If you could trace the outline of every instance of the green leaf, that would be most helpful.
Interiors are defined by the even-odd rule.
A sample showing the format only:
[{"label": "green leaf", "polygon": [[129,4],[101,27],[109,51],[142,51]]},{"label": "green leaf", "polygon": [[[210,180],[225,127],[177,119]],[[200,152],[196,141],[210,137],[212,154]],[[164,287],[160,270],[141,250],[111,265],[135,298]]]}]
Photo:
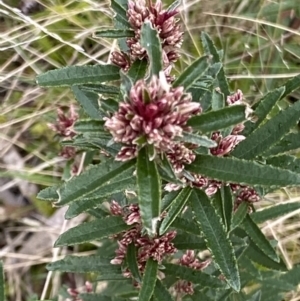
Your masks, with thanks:
[{"label": "green leaf", "polygon": [[78,86],[75,85],[71,87],[71,89],[76,99],[83,109],[88,116],[94,119],[101,119],[102,121],[102,117],[99,109],[98,98],[99,100],[99,95],[93,92],[83,90]]},{"label": "green leaf", "polygon": [[129,269],[133,277],[136,281],[140,282],[141,278],[138,266],[137,259],[137,248],[134,243],[132,243],[128,245],[127,250],[126,259],[128,266]]},{"label": "green leaf", "polygon": [[279,262],[279,258],[274,249],[270,243],[266,238],[259,228],[254,222],[248,214],[243,221],[242,226],[242,227],[247,234],[248,234],[250,238],[257,246],[260,249],[268,256],[273,260],[277,262]]},{"label": "green leaf", "polygon": [[176,190],[178,191],[172,191],[166,194],[165,195],[163,198],[161,204],[162,202],[161,212],[166,211],[171,205],[174,199],[177,197],[181,190]]},{"label": "green leaf", "polygon": [[174,242],[174,246],[179,250],[203,250],[207,249],[206,244],[204,238],[199,236],[188,233],[183,232],[179,232],[176,236],[172,241],[173,244]]},{"label": "green leaf", "polygon": [[[82,273],[91,273],[89,272],[101,273],[105,272],[105,268],[106,269],[113,265],[109,262],[112,259],[104,258],[98,255],[91,255],[89,256],[67,256],[63,259],[48,264],[46,268],[50,271],[59,271],[63,272]],[[120,266],[117,266],[120,273],[121,274]]]},{"label": "green leaf", "polygon": [[102,136],[103,135],[108,133],[107,132],[103,130],[104,122],[103,120],[84,119],[80,119],[82,120],[79,120],[75,123],[74,128],[75,131],[81,133],[94,133],[96,134],[100,132]]},{"label": "green leaf", "polygon": [[208,56],[204,56],[199,58],[195,61],[183,71],[179,77],[174,81],[173,86],[174,87],[182,86],[186,89],[187,89],[193,85],[199,78],[201,78],[209,66],[209,60]]},{"label": "green leaf", "polygon": [[183,132],[183,136],[178,138],[178,140],[188,143],[196,144],[197,145],[208,148],[216,147],[217,145],[217,143],[206,136],[200,136],[200,135],[187,132]]},{"label": "green leaf", "polygon": [[281,275],[280,278],[283,282],[288,283],[294,286],[295,286],[299,285],[300,281],[300,267],[299,265],[295,265],[293,268],[286,273]]},{"label": "green leaf", "polygon": [[223,214],[225,223],[227,231],[228,232],[230,231],[232,222],[233,214],[233,208],[234,202],[231,189],[230,186],[225,186],[223,187],[223,191],[224,193],[222,194]]},{"label": "green leaf", "polygon": [[100,30],[95,32],[94,37],[113,38],[115,39],[125,37],[134,37],[134,31],[130,29],[103,29],[105,30]]},{"label": "green leaf", "polygon": [[146,59],[142,59],[144,60],[138,60],[134,61],[128,72],[127,71],[127,75],[131,80],[134,85],[135,84],[137,80],[143,79],[145,76],[147,70],[147,66],[148,64]]},{"label": "green leaf", "polygon": [[[182,183],[177,177],[174,171],[172,166],[169,161],[166,155],[164,154],[162,154],[160,158],[160,161],[158,165],[158,170],[160,175],[162,179],[170,183],[173,183],[182,184]],[[163,205],[164,207],[164,204]]]},{"label": "green leaf", "polygon": [[181,4],[181,0],[177,0],[173,2],[172,2],[170,6],[167,8],[167,12],[172,12],[177,10],[177,9]]},{"label": "green leaf", "polygon": [[182,189],[178,196],[174,199],[170,208],[168,211],[166,216],[161,224],[159,231],[160,235],[163,235],[169,228],[173,222],[176,218],[182,211],[191,194],[192,190],[190,187],[185,187],[187,188]]},{"label": "green leaf", "polygon": [[281,204],[274,206],[272,206],[262,210],[254,212],[250,215],[251,219],[256,223],[262,223],[271,219],[273,219],[284,215],[294,211],[300,209],[300,202],[294,202],[292,203],[287,203]]},{"label": "green leaf", "polygon": [[300,148],[300,134],[298,133],[290,133],[285,136],[277,143],[271,148],[265,152],[264,151],[264,156],[268,157],[288,152]]},{"label": "green leaf", "polygon": [[4,262],[0,261],[0,301],[5,301],[5,281],[4,276],[3,263]]},{"label": "green leaf", "polygon": [[284,92],[285,88],[281,86],[281,88],[276,89],[268,93],[261,99],[256,108],[254,114],[255,115],[257,119],[255,123],[253,123],[249,121],[247,124],[246,128],[243,132],[244,135],[248,136],[254,129],[258,128],[260,124],[264,122],[268,115],[274,107],[276,104],[281,98]]},{"label": "green leaf", "polygon": [[233,105],[235,106],[226,107],[222,109],[201,114],[193,117],[188,120],[188,125],[193,127],[194,130],[199,130],[204,133],[207,132],[217,131],[224,128],[243,122],[246,118],[246,107],[243,105]]},{"label": "green leaf", "polygon": [[149,301],[151,298],[153,294],[156,283],[157,278],[158,266],[158,262],[153,260],[152,258],[149,258],[146,264],[144,275],[142,281],[141,289],[140,290],[138,300],[141,301]]},{"label": "green leaf", "polygon": [[156,224],[158,219],[160,215],[161,189],[161,185],[155,161],[150,161],[146,147],[144,147],[139,151],[137,161],[137,178],[138,196],[140,212],[143,225],[151,236],[156,233]]},{"label": "green leaf", "polygon": [[[220,54],[216,48],[213,42],[207,33],[203,32],[201,32],[201,40],[205,50],[206,54],[212,55],[212,59],[213,63],[217,63],[221,62]],[[226,76],[225,75],[224,68],[222,67],[217,76],[218,84],[222,93],[224,94],[225,98],[229,95],[230,95],[229,87]]]},{"label": "green leaf", "polygon": [[286,271],[287,269],[285,264],[280,257],[280,262],[277,262],[271,259],[251,241],[250,240],[249,247],[245,250],[244,255],[246,256],[251,260],[256,263],[257,263],[262,266],[272,270]]},{"label": "green leaf", "polygon": [[73,178],[69,181],[64,184],[58,191],[59,197],[57,204],[61,206],[77,201],[80,199],[89,197],[93,193],[96,191],[101,192],[101,187],[106,188],[105,186],[109,184],[115,179],[113,178],[119,177],[123,174],[134,168],[135,160],[128,161],[124,163],[122,162],[117,162],[112,159],[108,159],[108,160],[104,162],[94,166],[82,173],[78,176]]},{"label": "green leaf", "polygon": [[296,102],[296,103],[285,110],[279,112],[276,116],[271,119],[267,121],[261,126],[254,131],[244,140],[239,143],[237,147],[233,150],[232,155],[239,158],[252,159],[265,152],[283,137],[287,133],[288,133],[291,127],[295,126],[299,119],[300,107],[300,102]]},{"label": "green leaf", "polygon": [[75,66],[71,66],[60,69],[52,70],[37,76],[37,84],[44,87],[47,86],[68,86],[84,84],[93,83],[98,83],[112,81],[120,79],[119,72],[120,68],[114,65],[99,65]]},{"label": "green leaf", "polygon": [[151,76],[155,75],[158,76],[159,72],[163,70],[162,55],[162,51],[160,39],[158,35],[157,29],[153,29],[150,21],[145,21],[142,26],[141,31],[141,41],[140,39],[141,46],[145,48],[147,52],[149,58],[150,64],[150,68]]},{"label": "green leaf", "polygon": [[81,299],[79,300],[86,301],[100,301],[98,300],[105,301],[112,301],[111,297],[105,296],[101,294],[84,293],[80,293],[78,297]]},{"label": "green leaf", "polygon": [[300,175],[287,170],[271,166],[259,164],[260,163],[235,158],[225,157],[220,157],[205,155],[197,155],[193,164],[186,166],[186,170],[193,172],[215,179],[222,181],[234,183],[246,184],[254,186],[256,185],[276,187],[280,187],[296,185],[300,185]]},{"label": "green leaf", "polygon": [[42,190],[38,193],[37,198],[42,200],[49,201],[54,201],[58,199],[59,197],[58,192],[59,186],[55,185],[54,186],[48,187]]},{"label": "green leaf", "polygon": [[282,96],[281,95],[281,99],[285,97],[295,90],[300,87],[300,75],[297,75],[297,76],[287,81],[283,86],[285,89],[285,90]]},{"label": "green leaf", "polygon": [[224,94],[219,91],[215,89],[214,89],[212,93],[212,110],[217,110],[221,109],[226,106],[225,105]]},{"label": "green leaf", "polygon": [[208,248],[210,249],[214,259],[216,265],[218,266],[228,283],[234,290],[239,291],[240,289],[240,280],[237,265],[236,259],[234,254],[234,250],[229,239],[227,237],[224,227],[225,226],[221,224],[220,217],[216,214],[215,210],[205,192],[199,190],[195,190],[191,198],[191,203],[196,220],[200,223],[202,231],[206,239]]},{"label": "green leaf", "polygon": [[174,264],[165,263],[164,265],[165,269],[163,270],[165,274],[175,276],[181,279],[185,280],[190,281],[195,284],[199,284],[202,287],[209,287],[217,289],[220,288],[224,288],[224,282],[215,277],[205,273],[199,270],[197,270],[184,266],[182,266]]},{"label": "green leaf", "polygon": [[159,279],[157,279],[154,291],[154,294],[155,300],[160,301],[173,301],[173,299],[171,295],[167,289]]},{"label": "green leaf", "polygon": [[107,237],[111,235],[117,234],[130,228],[130,226],[126,225],[121,217],[117,216],[111,216],[103,219],[99,219],[89,222],[81,224],[68,230],[59,237],[55,243],[55,247],[63,246],[68,245],[73,245],[91,241],[94,240],[99,240],[102,238]]},{"label": "green leaf", "polygon": [[118,95],[120,91],[119,88],[118,88],[114,86],[101,84],[85,84],[87,85],[82,85],[78,86],[81,90],[93,92],[99,94],[117,95]]},{"label": "green leaf", "polygon": [[176,228],[184,231],[185,232],[197,235],[201,235],[201,232],[199,228],[197,223],[194,221],[193,220],[179,217],[177,217],[173,222],[171,226],[174,228]]},{"label": "green leaf", "polygon": [[294,157],[296,156],[286,155],[281,155],[279,156],[271,157],[267,158],[266,163],[273,166],[279,167],[283,169],[287,169],[293,172],[298,173],[300,172],[300,158]]},{"label": "green leaf", "polygon": [[246,202],[242,202],[239,206],[238,208],[234,214],[232,220],[231,230],[233,230],[239,226],[243,221],[247,214],[248,210],[248,203]]},{"label": "green leaf", "polygon": [[[126,2],[126,6],[121,4],[124,4],[119,2],[121,1],[115,0],[111,0],[111,8],[115,11],[116,15],[115,17],[114,17],[117,22],[118,24],[119,22],[119,26],[115,26],[118,28],[126,28],[124,29],[130,28],[130,25],[128,21],[127,14],[127,0]],[[120,26],[121,24],[122,26],[122,27]]]}]

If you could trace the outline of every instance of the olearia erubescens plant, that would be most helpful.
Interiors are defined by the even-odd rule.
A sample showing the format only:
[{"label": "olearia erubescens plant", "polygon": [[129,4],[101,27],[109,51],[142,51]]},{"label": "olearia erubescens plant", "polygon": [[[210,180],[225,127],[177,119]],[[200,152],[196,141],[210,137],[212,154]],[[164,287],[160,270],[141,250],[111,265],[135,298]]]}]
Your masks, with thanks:
[{"label": "olearia erubescens plant", "polygon": [[[87,66],[72,66],[42,74],[36,80],[41,87],[69,86],[84,113],[79,116],[72,107],[69,118],[60,110],[57,124],[50,126],[64,137],[62,155],[73,159],[78,152],[85,152],[89,158],[95,156],[101,163],[85,165],[80,175],[75,164],[72,177],[60,185],[42,190],[38,195],[40,199],[50,201],[57,207],[68,206],[66,220],[85,212],[90,216],[88,221],[68,230],[58,238],[54,247],[69,246],[99,241],[95,255],[82,257],[68,256],[47,266],[50,271],[88,273],[92,283],[86,283],[86,291],[69,290],[69,299],[86,301],[155,300],[163,301],[180,300],[216,300],[281,301],[285,294],[295,289],[300,281],[300,268],[296,266],[289,271],[276,250],[276,241],[268,239],[257,225],[300,208],[300,203],[286,203],[256,211],[254,204],[263,199],[265,194],[277,189],[300,184],[299,158],[291,154],[300,146],[300,136],[297,126],[300,110],[300,103],[296,102],[282,109],[279,102],[300,85],[299,75],[264,96],[251,108],[241,90],[231,92],[223,69],[221,52],[206,33],[201,34],[204,55],[193,62],[179,75],[172,68],[175,62],[180,59],[180,47],[183,41],[183,29],[178,20],[178,1],[165,9],[160,1],[128,0],[112,0],[111,6],[115,13],[114,28],[97,31],[95,36],[118,39],[119,50],[111,53],[110,64]],[[105,289],[97,290],[97,282],[106,281]]]}]

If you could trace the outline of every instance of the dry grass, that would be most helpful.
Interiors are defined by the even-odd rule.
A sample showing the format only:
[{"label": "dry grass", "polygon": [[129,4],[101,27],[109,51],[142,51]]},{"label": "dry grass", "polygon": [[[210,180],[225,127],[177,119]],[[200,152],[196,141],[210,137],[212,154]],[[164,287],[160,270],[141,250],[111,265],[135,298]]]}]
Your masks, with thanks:
[{"label": "dry grass", "polygon": [[[51,208],[35,199],[35,194],[41,187],[56,184],[63,174],[64,161],[57,156],[59,148],[57,140],[48,129],[47,123],[54,120],[57,106],[69,106],[73,101],[72,95],[65,89],[50,89],[46,91],[36,86],[35,76],[47,70],[75,64],[91,64],[106,61],[115,41],[92,38],[93,32],[101,26],[110,26],[112,14],[108,1],[97,1],[87,0],[77,1],[69,0],[37,1],[45,8],[41,11],[33,14],[25,14],[16,9],[9,1],[0,1],[0,170],[0,198],[2,202],[0,209],[0,226],[2,230],[0,237],[0,255],[6,262],[5,266],[8,284],[8,294],[13,301],[29,300],[36,293],[43,297],[56,295],[62,280],[59,275],[47,274],[42,264],[46,263],[66,253],[66,249],[51,250],[51,239],[46,242],[34,235],[46,233],[55,237],[68,225],[61,217],[49,224],[49,216],[52,212]],[[186,64],[202,52],[200,40],[200,31],[204,30],[214,37],[217,45],[224,47],[224,61],[232,90],[241,88],[249,101],[255,101],[265,92],[275,87],[288,78],[298,74],[300,34],[295,1],[291,0],[274,1],[264,0],[201,0],[183,0],[181,13],[186,29],[186,42],[182,51]],[[300,262],[299,231],[299,211],[262,225],[263,231],[269,236],[278,240],[278,250],[282,255],[289,267]],[[271,194],[260,206],[289,201],[299,202],[298,190],[287,190]],[[30,238],[38,244],[42,245],[40,249],[33,243],[26,251],[22,249]],[[288,297],[290,301],[300,300],[300,292]],[[184,64],[177,64],[176,69],[184,68]],[[75,281],[80,283],[80,279],[66,279],[70,282]],[[298,98],[298,93],[294,92],[293,97]]]}]

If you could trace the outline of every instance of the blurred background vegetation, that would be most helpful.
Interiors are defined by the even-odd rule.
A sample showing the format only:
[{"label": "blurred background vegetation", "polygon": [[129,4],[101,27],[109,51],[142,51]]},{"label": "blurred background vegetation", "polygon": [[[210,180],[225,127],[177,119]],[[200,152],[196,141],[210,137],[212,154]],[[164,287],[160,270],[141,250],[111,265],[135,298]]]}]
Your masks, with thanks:
[{"label": "blurred background vegetation", "polygon": [[[69,163],[58,155],[60,150],[59,139],[48,127],[48,123],[56,122],[56,108],[68,109],[74,102],[73,97],[68,89],[62,88],[40,89],[35,82],[36,75],[48,70],[76,64],[95,64],[108,61],[110,52],[116,47],[115,41],[93,38],[93,32],[99,28],[112,26],[113,13],[109,8],[109,1],[97,0],[22,0],[0,0],[0,258],[4,259],[9,300],[15,301],[32,300],[39,298],[45,288],[45,281],[51,279],[51,285],[46,284],[52,291],[52,296],[56,295],[62,285],[77,287],[83,284],[83,279],[76,275],[56,275],[48,274],[44,264],[58,257],[58,252],[51,248],[53,240],[67,226],[63,219],[63,211],[54,209],[47,203],[37,200],[35,194],[42,188],[57,183],[67,172]],[[300,5],[294,0],[182,0],[181,16],[185,30],[185,41],[182,48],[182,61],[175,66],[174,73],[184,69],[194,58],[202,54],[202,47],[200,41],[200,31],[206,31],[212,36],[217,46],[224,49],[223,58],[232,91],[240,88],[249,102],[255,102],[264,93],[274,88],[299,73],[300,55]],[[266,233],[279,241],[278,248],[289,267],[300,262],[299,229],[299,211],[261,226]],[[270,195],[259,205],[289,201],[300,201],[296,190],[283,190]],[[300,97],[300,92],[295,91],[286,101],[296,102]],[[300,292],[296,292],[285,299],[293,301],[300,300]],[[79,249],[73,248],[72,251],[83,254],[94,251],[87,249]],[[59,255],[65,255],[72,250],[61,249]],[[172,4],[169,0],[165,4]]]}]

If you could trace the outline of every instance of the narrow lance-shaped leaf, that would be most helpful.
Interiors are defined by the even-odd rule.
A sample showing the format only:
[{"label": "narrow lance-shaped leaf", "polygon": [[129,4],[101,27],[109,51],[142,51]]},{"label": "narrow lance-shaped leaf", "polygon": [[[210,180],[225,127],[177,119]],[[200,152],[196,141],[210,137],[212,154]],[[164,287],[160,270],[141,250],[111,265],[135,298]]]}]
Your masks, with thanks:
[{"label": "narrow lance-shaped leaf", "polygon": [[147,70],[147,64],[148,64],[146,59],[142,59],[144,60],[136,60],[131,66],[127,74],[131,79],[133,84],[135,84],[137,80],[142,79],[144,78]]},{"label": "narrow lance-shaped leaf", "polygon": [[235,212],[232,219],[231,230],[233,230],[241,224],[246,216],[248,211],[248,203],[246,202],[242,202],[239,206],[237,210]]},{"label": "narrow lance-shaped leaf", "polygon": [[116,216],[110,216],[110,217],[81,224],[68,230],[59,237],[55,244],[55,247],[67,245],[73,245],[94,240],[98,240],[102,238],[117,234],[128,229],[130,227],[124,223],[122,217]]},{"label": "narrow lance-shaped leaf", "polygon": [[172,223],[176,218],[182,211],[191,194],[192,190],[190,187],[185,187],[187,188],[182,189],[178,196],[175,198],[169,210],[160,227],[160,235],[163,235],[168,229]]},{"label": "narrow lance-shaped leaf", "polygon": [[141,33],[141,46],[145,48],[147,52],[149,58],[150,64],[151,75],[155,75],[158,76],[159,72],[163,70],[162,56],[162,52],[161,43],[158,34],[157,30],[152,28],[151,23],[150,21],[146,21],[142,26]]},{"label": "narrow lance-shaped leaf", "polygon": [[204,238],[197,235],[195,235],[183,232],[178,232],[175,238],[175,239],[172,240],[172,243],[174,243],[174,246],[179,250],[203,250],[207,249],[206,244]]},{"label": "narrow lance-shaped leaf", "polygon": [[148,152],[146,146],[139,151],[137,161],[137,179],[138,195],[139,205],[141,216],[142,221],[144,226],[147,230],[149,235],[154,235],[156,232],[156,224],[160,213],[161,189],[161,185],[160,180],[155,161],[150,161],[149,159]]},{"label": "narrow lance-shaped leaf", "polygon": [[240,158],[248,159],[252,159],[265,152],[283,137],[287,133],[289,132],[291,127],[295,126],[297,121],[299,120],[300,106],[300,102],[296,102],[296,103],[285,110],[279,112],[276,116],[269,120],[250,134],[245,140],[241,141],[239,145],[236,147],[232,153],[233,156]]},{"label": "narrow lance-shaped leaf", "polygon": [[232,220],[233,206],[233,197],[231,192],[231,188],[228,186],[224,186],[223,189],[222,199],[224,220],[225,220],[227,232],[229,232],[231,227]]},{"label": "narrow lance-shaped leaf", "polygon": [[195,116],[189,119],[188,125],[193,127],[194,130],[200,130],[202,133],[216,131],[242,122],[246,120],[246,107],[243,105],[233,105],[235,106],[226,107],[222,109],[201,114],[202,115]]},{"label": "narrow lance-shaped leaf", "polygon": [[214,89],[212,95],[212,110],[216,110],[221,109],[225,106],[224,94],[219,91],[216,89]]},{"label": "narrow lance-shaped leaf", "polygon": [[183,230],[184,232],[189,233],[200,236],[202,236],[199,226],[195,221],[190,219],[179,217],[177,217],[173,222],[171,226],[177,229]]},{"label": "narrow lance-shaped leaf", "polygon": [[254,186],[256,185],[276,187],[280,187],[296,185],[300,184],[300,175],[291,171],[267,165],[263,165],[256,162],[227,157],[220,157],[205,155],[197,155],[193,164],[185,166],[187,170],[193,172],[215,179],[227,182],[246,184]]},{"label": "narrow lance-shaped leaf", "polygon": [[216,264],[219,268],[228,283],[234,290],[239,291],[240,289],[240,281],[238,269],[233,247],[230,241],[227,237],[224,227],[225,226],[221,224],[220,217],[216,214],[215,210],[205,192],[199,190],[195,190],[191,198],[191,203],[196,220],[200,223],[202,231],[206,239],[208,248],[209,248],[214,258]]},{"label": "narrow lance-shaped leaf", "polygon": [[78,86],[81,90],[88,91],[101,94],[114,95],[118,95],[119,93],[119,88],[111,85],[101,84],[84,84],[86,85],[82,85]]},{"label": "narrow lance-shaped leaf", "polygon": [[67,86],[84,84],[93,83],[98,83],[111,81],[120,79],[119,72],[120,68],[114,65],[108,65],[82,66],[71,66],[56,70],[52,70],[38,76],[37,77],[37,81],[38,85],[43,86]]},{"label": "narrow lance-shaped leaf", "polygon": [[102,163],[92,167],[78,176],[74,178],[69,181],[63,186],[58,190],[59,198],[58,205],[65,205],[67,204],[89,196],[96,190],[99,190],[101,186],[105,190],[105,185],[109,184],[113,179],[117,177],[126,172],[134,167],[135,161],[133,160],[124,163],[113,161],[113,159],[110,159]]},{"label": "narrow lance-shaped leaf", "polygon": [[[174,171],[172,166],[169,161],[166,155],[163,154],[159,164],[158,166],[158,170],[160,175],[162,179],[170,183],[174,183],[181,184],[181,182],[177,177]],[[164,204],[163,205],[164,207]]]},{"label": "narrow lance-shaped leaf", "polygon": [[153,294],[157,278],[158,266],[158,262],[153,260],[152,258],[149,258],[146,264],[144,275],[142,281],[142,283],[138,299],[140,301],[149,301],[151,298]]},{"label": "narrow lance-shaped leaf", "polygon": [[203,76],[204,72],[208,69],[209,65],[208,60],[208,56],[204,56],[202,57],[201,57],[195,61],[188,67],[185,70],[175,81],[173,84],[173,87],[183,86],[186,90],[187,89],[192,86],[192,84],[196,82],[199,78]]},{"label": "narrow lance-shaped leaf", "polygon": [[121,5],[120,1],[116,0],[112,0],[111,3],[111,7],[116,13],[115,20],[120,24],[116,24],[119,25],[115,27],[120,28],[126,29],[130,28],[130,25],[128,21],[127,14],[125,7],[122,5]]},{"label": "narrow lance-shaped leaf", "polygon": [[74,130],[77,132],[84,133],[97,133],[102,132],[106,133],[108,132],[104,132],[103,128],[104,124],[104,121],[102,120],[84,119],[80,119],[82,120],[77,121],[74,126]]},{"label": "narrow lance-shaped leaf", "polygon": [[279,156],[271,157],[267,158],[266,163],[273,166],[279,167],[283,169],[287,169],[293,172],[298,173],[300,172],[300,158],[290,155],[281,155]]},{"label": "narrow lance-shaped leaf", "polygon": [[274,206],[272,206],[262,210],[254,212],[250,215],[251,219],[256,223],[262,223],[271,219],[277,218],[300,209],[300,202],[294,202],[292,203],[287,203],[281,204]]},{"label": "narrow lance-shaped leaf", "polygon": [[133,277],[136,281],[140,282],[141,278],[139,271],[137,260],[137,249],[134,243],[130,243],[127,249],[126,260],[130,271]]},{"label": "narrow lance-shaped leaf", "polygon": [[212,148],[217,146],[217,145],[216,141],[210,139],[206,136],[187,132],[183,132],[183,136],[178,138],[178,140],[188,143],[196,144],[197,145],[208,148]]},{"label": "narrow lance-shaped leaf", "polygon": [[243,221],[242,227],[249,236],[252,241],[269,257],[273,260],[277,262],[279,262],[279,258],[274,249],[270,243],[266,238],[259,228],[254,222],[248,214]]},{"label": "narrow lance-shaped leaf", "polygon": [[157,279],[154,291],[154,294],[155,300],[159,301],[163,300],[164,301],[173,301],[173,299],[167,288],[165,287],[161,281],[162,280]]},{"label": "narrow lance-shaped leaf", "polygon": [[5,282],[4,278],[3,263],[4,262],[0,261],[0,301],[5,301]]},{"label": "narrow lance-shaped leaf", "polygon": [[112,298],[101,294],[84,293],[80,293],[78,297],[81,299],[79,300],[86,301],[100,301],[98,300],[105,301],[112,301]]},{"label": "narrow lance-shaped leaf", "polygon": [[114,39],[118,38],[129,37],[134,37],[134,31],[129,29],[104,29],[95,32],[94,37],[114,38]]},{"label": "narrow lance-shaped leaf", "polygon": [[181,266],[179,265],[166,263],[164,266],[165,267],[164,272],[165,274],[175,276],[181,279],[185,280],[190,281],[195,284],[199,284],[202,288],[206,287],[214,288],[216,289],[224,287],[224,282],[223,282],[216,277],[213,276],[202,272],[203,271],[193,269],[185,266]]}]

